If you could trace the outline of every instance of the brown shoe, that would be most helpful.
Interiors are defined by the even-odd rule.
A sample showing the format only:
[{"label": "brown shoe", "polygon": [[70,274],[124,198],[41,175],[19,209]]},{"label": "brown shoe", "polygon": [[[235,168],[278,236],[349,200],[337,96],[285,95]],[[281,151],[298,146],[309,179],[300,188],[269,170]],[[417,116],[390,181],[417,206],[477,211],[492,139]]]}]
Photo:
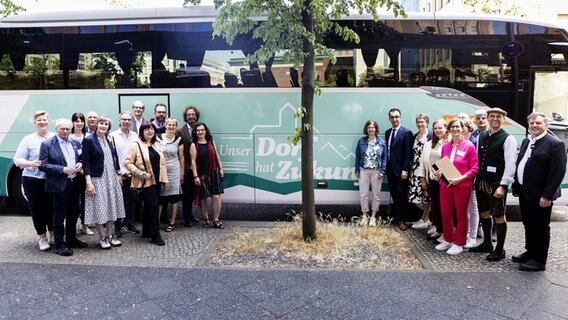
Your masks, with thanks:
[{"label": "brown shoe", "polygon": [[408,229],[407,225],[403,222],[399,223],[399,226],[400,230],[404,231]]}]

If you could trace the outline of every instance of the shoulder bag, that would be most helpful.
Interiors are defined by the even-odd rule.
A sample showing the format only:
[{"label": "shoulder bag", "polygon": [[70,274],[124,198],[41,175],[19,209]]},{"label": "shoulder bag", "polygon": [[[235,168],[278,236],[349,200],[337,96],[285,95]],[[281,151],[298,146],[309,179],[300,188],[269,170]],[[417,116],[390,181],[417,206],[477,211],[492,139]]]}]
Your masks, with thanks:
[{"label": "shoulder bag", "polygon": [[[136,201],[141,201],[142,199],[142,191],[146,183],[146,179],[144,179],[143,185],[139,188],[131,186],[130,191],[130,198]],[[139,142],[135,142],[138,146],[144,167],[144,171],[148,172],[147,169],[143,154]]]}]

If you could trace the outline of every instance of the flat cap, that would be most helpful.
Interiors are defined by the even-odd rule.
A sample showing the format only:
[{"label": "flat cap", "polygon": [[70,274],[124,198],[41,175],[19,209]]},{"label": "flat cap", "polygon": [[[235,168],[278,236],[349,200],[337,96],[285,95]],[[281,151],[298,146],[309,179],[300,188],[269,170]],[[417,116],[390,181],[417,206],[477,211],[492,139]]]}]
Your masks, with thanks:
[{"label": "flat cap", "polygon": [[507,112],[504,110],[498,107],[494,107],[486,110],[487,114],[494,113],[499,113],[505,116],[507,115]]}]

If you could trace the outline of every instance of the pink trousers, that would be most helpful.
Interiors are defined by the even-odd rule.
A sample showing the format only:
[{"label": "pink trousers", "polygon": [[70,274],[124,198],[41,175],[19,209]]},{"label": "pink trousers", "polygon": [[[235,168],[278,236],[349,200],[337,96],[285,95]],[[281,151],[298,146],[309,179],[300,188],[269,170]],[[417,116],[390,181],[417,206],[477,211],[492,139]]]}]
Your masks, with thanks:
[{"label": "pink trousers", "polygon": [[[444,240],[459,246],[463,246],[466,244],[468,228],[468,205],[471,194],[471,187],[451,186],[441,186],[440,191],[441,212],[442,218]],[[454,224],[454,208],[455,212],[456,221]]]}]

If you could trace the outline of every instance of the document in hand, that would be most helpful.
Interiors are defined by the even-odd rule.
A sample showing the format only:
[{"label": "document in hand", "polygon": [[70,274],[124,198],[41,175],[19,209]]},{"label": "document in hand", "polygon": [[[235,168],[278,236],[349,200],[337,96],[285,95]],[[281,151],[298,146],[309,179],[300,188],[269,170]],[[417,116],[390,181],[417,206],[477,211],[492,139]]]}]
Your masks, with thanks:
[{"label": "document in hand", "polygon": [[462,176],[462,175],[453,164],[448,157],[445,156],[432,165],[432,167],[436,170],[441,170],[442,174],[442,178],[446,184],[449,184],[449,181],[457,179]]}]

